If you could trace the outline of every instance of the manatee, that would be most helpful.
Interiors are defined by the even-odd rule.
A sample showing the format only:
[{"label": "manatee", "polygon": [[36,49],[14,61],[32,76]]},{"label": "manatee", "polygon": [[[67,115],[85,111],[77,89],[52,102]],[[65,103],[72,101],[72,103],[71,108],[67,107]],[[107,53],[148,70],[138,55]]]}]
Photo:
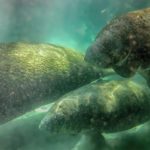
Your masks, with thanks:
[{"label": "manatee", "polygon": [[150,119],[150,91],[148,86],[142,86],[134,81],[130,80],[101,80],[82,87],[67,94],[62,97],[57,101],[53,105],[50,109],[47,115],[44,117],[39,126],[40,130],[46,130],[52,135],[63,133],[74,134],[81,134],[82,138],[72,150],[97,150],[102,149],[109,150],[109,147],[102,134],[103,133],[112,133],[129,129],[135,126],[145,122]]},{"label": "manatee", "polygon": [[116,17],[110,21],[110,23],[103,28],[98,34],[95,40],[87,50],[85,58],[85,60],[89,62],[94,63],[104,68],[111,67],[120,75],[124,77],[130,77],[134,75],[139,68],[143,70],[143,71],[148,68],[149,68],[150,64],[150,12],[150,8],[145,8],[147,9],[136,10],[138,11],[132,11],[123,15]]},{"label": "manatee", "polygon": [[95,79],[99,78],[101,71],[95,67],[90,65],[84,61],[83,55],[78,52],[72,50],[68,48],[60,47],[55,45],[49,44],[42,44],[20,43],[1,43],[0,46],[0,123],[3,123],[23,114],[24,113],[33,109],[39,106],[50,102],[55,100],[61,96],[65,93],[81,86],[90,82]]},{"label": "manatee", "polygon": [[51,133],[66,133],[64,132],[70,133],[77,134],[81,132],[92,130],[96,130],[102,133],[103,132],[108,133],[126,130],[140,124],[145,122],[150,119],[150,91],[148,86],[142,86],[134,81],[125,79],[127,80],[106,80],[96,81],[91,83],[76,90],[70,92],[62,97],[57,101],[53,105],[47,114],[43,119],[40,124],[40,129],[45,129]]}]

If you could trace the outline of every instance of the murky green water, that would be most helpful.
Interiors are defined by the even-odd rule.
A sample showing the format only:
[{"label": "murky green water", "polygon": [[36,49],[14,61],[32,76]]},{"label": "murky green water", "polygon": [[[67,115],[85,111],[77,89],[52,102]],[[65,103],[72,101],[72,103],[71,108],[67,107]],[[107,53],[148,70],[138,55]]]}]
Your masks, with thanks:
[{"label": "murky green water", "polygon": [[[85,54],[87,47],[94,41],[97,34],[104,27],[108,24],[111,19],[122,14],[135,10],[150,7],[150,0],[67,0],[0,0],[0,43],[20,42],[37,44],[38,43],[47,43],[59,45],[65,47],[71,48],[78,52]],[[22,115],[22,112],[27,112],[24,110],[20,111],[21,116],[16,118],[15,119],[0,125],[0,150],[128,150],[150,150],[150,122],[145,122],[144,124],[140,124],[131,129],[120,132],[108,133],[103,132],[104,142],[102,141],[97,148],[93,148],[94,141],[91,142],[87,137],[84,137],[84,133],[77,134],[61,133],[54,135],[45,130],[40,130],[39,125],[41,121],[47,113],[52,104],[46,101],[46,105],[39,107],[41,108],[34,109]],[[26,62],[22,61],[25,56],[21,53],[15,53],[13,56],[13,51],[10,50],[13,57],[8,57],[2,53],[1,49],[10,49],[0,45],[1,58],[0,63],[0,88],[5,89],[6,95],[4,95],[2,89],[0,92],[0,102],[1,108],[5,107],[1,101],[3,101],[3,95],[7,97],[11,97],[11,95],[15,95],[15,88],[17,92],[21,88],[26,90],[28,88],[22,88],[22,81],[31,81],[25,78],[28,76],[35,76],[35,81],[38,77],[38,85],[40,88],[37,87],[39,94],[39,98],[42,94],[43,91],[45,95],[50,91],[49,90],[41,91],[44,84],[41,86],[40,82],[47,84],[47,80],[41,81],[45,76],[41,73],[40,66],[47,66],[48,59],[45,59],[47,54],[42,52],[43,48],[42,47],[38,48],[38,56],[26,53],[26,57],[29,57]],[[59,79],[64,80],[63,84],[64,88],[60,88],[62,93],[64,93],[66,87],[64,83],[72,85],[69,90],[73,90],[80,86],[88,83],[87,80],[95,80],[99,77],[90,74],[89,71],[85,71],[87,67],[83,62],[83,56],[77,56],[73,54],[68,55],[64,52],[59,52],[59,56],[54,50],[54,55],[62,60],[61,64],[50,60],[56,66],[51,75],[55,76],[56,74],[58,83],[55,88],[59,88],[62,84],[59,83]],[[15,71],[23,74],[23,78],[19,77],[19,83],[11,86],[7,86],[9,81],[13,81],[9,83],[16,83],[12,72],[14,71],[10,64],[15,62]],[[147,88],[147,84],[144,78],[138,74],[130,79]],[[111,80],[125,80],[116,74],[107,72],[106,75],[113,74],[114,76],[105,77]],[[25,97],[32,95],[34,100],[34,87],[30,91],[29,95],[25,94]],[[4,72],[9,70],[10,76],[5,76],[9,79],[2,79],[1,76],[5,78]],[[45,69],[46,78],[50,79],[47,69],[51,68],[50,66]],[[11,100],[15,99],[8,98],[9,105],[13,106]],[[28,64],[20,68],[20,62]],[[79,147],[80,143],[85,143],[83,147]],[[53,98],[63,96],[59,94]],[[55,47],[56,51],[60,51],[59,48]],[[39,68],[30,68],[37,65]],[[92,68],[96,74],[98,71]],[[97,75],[101,78],[101,72]],[[32,106],[32,100],[28,102]],[[61,68],[59,72],[57,65]],[[81,64],[83,63],[83,72]],[[72,79],[71,77],[73,73],[74,77]],[[18,103],[17,107],[22,104]],[[15,49],[16,45],[11,49]],[[61,77],[62,73],[65,77]],[[83,81],[82,85],[79,81]],[[16,99],[19,100],[19,99],[16,95]],[[24,47],[26,51],[28,48]],[[6,59],[8,59],[8,65],[6,60]],[[51,98],[47,96],[46,99]],[[69,73],[66,71],[71,70]],[[23,90],[22,95],[25,93]],[[80,63],[76,61],[82,61]],[[27,108],[19,107],[23,109]]]}]

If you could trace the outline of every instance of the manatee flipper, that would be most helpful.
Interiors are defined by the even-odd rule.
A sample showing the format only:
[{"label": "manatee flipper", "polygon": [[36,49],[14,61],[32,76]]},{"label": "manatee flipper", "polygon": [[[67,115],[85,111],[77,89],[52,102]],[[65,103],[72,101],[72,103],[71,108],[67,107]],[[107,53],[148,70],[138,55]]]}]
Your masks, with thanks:
[{"label": "manatee flipper", "polygon": [[103,136],[98,130],[94,129],[91,130],[87,131],[82,135],[82,136],[80,140],[75,146],[72,150],[101,150],[99,149],[103,150],[106,149],[104,150],[108,150],[108,145],[107,145]]}]

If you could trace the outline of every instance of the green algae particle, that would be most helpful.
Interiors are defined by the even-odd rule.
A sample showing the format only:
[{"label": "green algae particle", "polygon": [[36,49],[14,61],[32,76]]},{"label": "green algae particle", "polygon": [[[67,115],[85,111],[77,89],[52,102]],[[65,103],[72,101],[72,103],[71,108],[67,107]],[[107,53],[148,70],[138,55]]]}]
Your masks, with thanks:
[{"label": "green algae particle", "polygon": [[8,44],[0,44],[0,104],[0,123],[4,120],[8,120],[14,117],[22,114],[40,105],[54,100],[60,96],[67,92],[83,85],[99,77],[99,71],[90,65],[85,62],[83,55],[75,51],[68,48],[60,47],[55,45],[49,44],[41,44],[19,43],[10,43]]}]

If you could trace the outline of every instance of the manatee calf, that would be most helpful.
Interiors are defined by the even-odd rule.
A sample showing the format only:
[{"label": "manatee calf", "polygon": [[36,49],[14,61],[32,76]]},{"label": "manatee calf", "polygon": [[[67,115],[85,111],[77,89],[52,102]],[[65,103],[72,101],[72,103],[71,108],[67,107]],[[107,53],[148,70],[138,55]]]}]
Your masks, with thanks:
[{"label": "manatee calf", "polygon": [[40,44],[18,43],[0,44],[0,45],[0,123],[3,123],[28,111],[38,106],[54,100],[65,93],[83,85],[93,80],[98,78],[101,71],[90,65],[84,62],[84,58],[81,54],[70,49],[65,48],[54,45],[48,44]]},{"label": "manatee calf", "polygon": [[135,73],[139,68],[143,70],[149,68],[150,64],[150,8],[134,11],[132,11],[119,17],[114,18],[109,24],[105,26],[103,30],[98,34],[95,41],[87,50],[86,57],[85,55],[85,60],[96,64],[102,67],[112,67],[119,74],[124,77],[129,77],[134,75]]}]

